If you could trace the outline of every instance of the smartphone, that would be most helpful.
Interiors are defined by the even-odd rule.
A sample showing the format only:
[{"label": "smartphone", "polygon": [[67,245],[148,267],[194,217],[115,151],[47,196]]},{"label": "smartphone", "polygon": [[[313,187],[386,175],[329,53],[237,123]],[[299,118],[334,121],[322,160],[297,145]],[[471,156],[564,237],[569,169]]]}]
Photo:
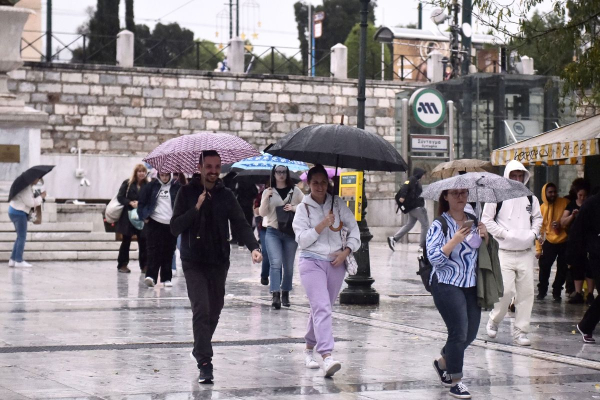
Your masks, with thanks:
[{"label": "smartphone", "polygon": [[474,221],[472,220],[468,220],[464,222],[461,228],[461,229],[465,228],[469,228],[469,229],[473,227]]}]

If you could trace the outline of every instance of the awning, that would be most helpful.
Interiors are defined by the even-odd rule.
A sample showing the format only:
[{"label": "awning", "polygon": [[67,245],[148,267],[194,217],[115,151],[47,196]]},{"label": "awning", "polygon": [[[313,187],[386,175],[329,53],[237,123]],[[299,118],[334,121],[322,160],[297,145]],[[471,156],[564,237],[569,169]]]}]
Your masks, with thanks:
[{"label": "awning", "polygon": [[491,155],[491,163],[496,166],[505,165],[512,160],[516,160],[526,165],[551,165],[584,164],[586,156],[600,155],[600,114],[541,134],[531,138],[494,150]]}]

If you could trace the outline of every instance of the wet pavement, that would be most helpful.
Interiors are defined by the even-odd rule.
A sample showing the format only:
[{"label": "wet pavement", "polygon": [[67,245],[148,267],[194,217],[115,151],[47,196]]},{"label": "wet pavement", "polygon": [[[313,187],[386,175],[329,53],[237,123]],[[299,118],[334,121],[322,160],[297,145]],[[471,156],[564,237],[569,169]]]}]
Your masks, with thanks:
[{"label": "wet pavement", "polygon": [[[0,400],[35,399],[122,399],[134,400],[233,399],[343,399],[379,400],[396,399],[450,399],[447,389],[441,387],[431,364],[445,341],[445,325],[415,273],[417,252],[415,245],[398,245],[394,254],[383,244],[371,245],[372,274],[381,297],[380,306],[335,306],[334,311],[335,356],[344,366],[332,379],[325,379],[320,370],[307,370],[302,363],[303,338],[308,312],[308,303],[296,272],[291,308],[275,311],[270,308],[268,288],[259,284],[260,266],[252,264],[247,250],[233,249],[225,305],[215,337],[215,385],[198,385],[196,364],[189,359],[192,340],[190,307],[182,274],[174,278],[174,287],[146,288],[138,268],[130,274],[117,274],[114,262],[39,262],[31,269],[0,268]],[[466,353],[464,379],[474,398],[517,400],[524,399],[600,399],[600,346],[584,344],[574,328],[586,309],[583,305],[558,304],[548,299],[534,303],[532,346],[528,348],[513,346],[510,334],[511,317],[504,320],[496,340],[486,342],[485,329],[487,312],[483,312],[478,338]]]}]

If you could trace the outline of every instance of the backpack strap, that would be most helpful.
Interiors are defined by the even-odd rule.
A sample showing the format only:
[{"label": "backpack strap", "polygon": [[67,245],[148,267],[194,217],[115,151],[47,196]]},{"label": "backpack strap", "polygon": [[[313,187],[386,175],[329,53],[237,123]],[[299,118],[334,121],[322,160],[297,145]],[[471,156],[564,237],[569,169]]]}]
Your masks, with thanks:
[{"label": "backpack strap", "polygon": [[[503,203],[504,202],[499,202],[498,204],[497,202],[496,213],[495,211],[494,221],[498,222],[497,221],[497,218]],[[529,201],[529,205],[532,206],[533,200],[533,196],[531,195],[527,196],[527,197]]]}]

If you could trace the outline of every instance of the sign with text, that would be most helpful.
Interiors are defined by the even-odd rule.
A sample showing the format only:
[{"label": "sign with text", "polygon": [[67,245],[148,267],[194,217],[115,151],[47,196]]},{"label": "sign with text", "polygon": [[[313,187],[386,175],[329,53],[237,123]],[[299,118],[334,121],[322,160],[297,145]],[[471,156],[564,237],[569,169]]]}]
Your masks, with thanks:
[{"label": "sign with text", "polygon": [[0,163],[20,163],[20,145],[0,145]]},{"label": "sign with text", "polygon": [[449,136],[443,135],[411,135],[411,151],[424,152],[448,152],[449,144]]}]

